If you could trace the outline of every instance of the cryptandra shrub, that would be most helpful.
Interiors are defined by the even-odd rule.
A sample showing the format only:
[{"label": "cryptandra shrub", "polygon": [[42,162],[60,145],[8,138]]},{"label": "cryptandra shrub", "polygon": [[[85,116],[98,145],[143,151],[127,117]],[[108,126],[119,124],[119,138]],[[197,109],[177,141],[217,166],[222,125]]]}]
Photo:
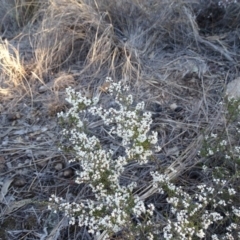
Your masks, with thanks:
[{"label": "cryptandra shrub", "polygon": [[[155,217],[160,214],[153,204],[146,205],[141,197],[136,194],[137,183],[133,182],[126,184],[120,183],[119,179],[129,163],[134,161],[141,165],[146,164],[150,159],[154,161],[154,152],[162,151],[158,143],[158,133],[149,130],[152,122],[151,113],[145,111],[144,102],[134,104],[132,95],[128,94],[129,88],[121,82],[115,83],[110,77],[105,80],[109,85],[108,91],[114,98],[115,106],[105,110],[99,102],[99,98],[88,99],[80,93],[68,87],[66,100],[73,106],[67,112],[58,114],[60,119],[66,126],[62,133],[66,140],[70,142],[71,150],[75,157],[72,161],[79,162],[82,170],[77,172],[76,183],[81,184],[88,184],[94,196],[90,199],[84,198],[71,203],[54,195],[51,196],[49,207],[51,209],[63,211],[69,219],[69,224],[76,224],[87,227],[89,233],[100,238],[108,239],[113,234],[122,231],[128,239],[135,239],[140,236],[146,239],[202,239],[206,237],[210,239],[235,239],[232,237],[240,237],[239,229],[240,211],[240,205],[235,206],[236,190],[232,187],[227,188],[227,181],[213,174],[210,182],[192,186],[189,190],[187,186],[177,186],[172,183],[167,176],[156,171],[150,173],[152,178],[150,183],[163,197],[169,207],[169,212],[162,215],[161,222]],[[102,142],[87,128],[87,121],[90,116],[95,116],[96,120],[102,119],[109,136],[125,149],[119,156],[114,155],[114,151],[103,146]],[[213,155],[214,151],[208,145],[200,154]],[[226,226],[225,230],[218,235],[213,231],[221,225]],[[208,174],[210,168],[204,164],[202,171]],[[226,141],[219,144],[226,146]],[[66,150],[64,145],[62,150]]]}]

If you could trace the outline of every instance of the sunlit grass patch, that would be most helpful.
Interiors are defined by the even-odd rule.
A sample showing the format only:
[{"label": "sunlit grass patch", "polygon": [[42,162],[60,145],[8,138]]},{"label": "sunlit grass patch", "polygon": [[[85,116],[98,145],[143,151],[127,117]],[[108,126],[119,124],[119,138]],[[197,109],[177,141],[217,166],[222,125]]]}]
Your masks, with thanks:
[{"label": "sunlit grass patch", "polygon": [[20,57],[19,51],[6,40],[7,41],[1,41],[0,44],[0,78],[1,76],[0,82],[1,86],[0,84],[1,93],[5,95],[13,90],[12,88],[18,87],[18,86],[22,85],[24,79],[26,75],[26,73],[24,65]]}]

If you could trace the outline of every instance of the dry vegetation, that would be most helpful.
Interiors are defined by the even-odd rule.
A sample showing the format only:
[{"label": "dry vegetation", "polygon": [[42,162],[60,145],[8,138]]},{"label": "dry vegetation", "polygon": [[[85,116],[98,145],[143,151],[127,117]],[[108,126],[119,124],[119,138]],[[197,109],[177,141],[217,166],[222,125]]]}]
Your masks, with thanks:
[{"label": "dry vegetation", "polygon": [[[70,226],[61,212],[53,213],[47,209],[49,196],[53,194],[71,201],[90,194],[87,186],[78,185],[74,181],[79,165],[67,162],[73,157],[71,153],[60,151],[58,147],[62,142],[61,127],[58,123],[57,112],[68,110],[70,106],[65,100],[65,89],[70,86],[84,93],[86,97],[100,96],[102,106],[108,108],[112,105],[111,98],[106,91],[105,78],[109,76],[115,81],[123,80],[129,86],[135,101],[145,101],[147,110],[153,113],[152,129],[158,132],[158,142],[163,150],[153,156],[158,160],[143,166],[129,165],[124,174],[123,181],[133,180],[138,182],[139,189],[145,189],[148,185],[151,171],[159,169],[167,174],[172,181],[190,190],[197,184],[203,183],[208,184],[212,179],[202,171],[202,163],[206,164],[210,158],[197,154],[203,147],[205,135],[222,132],[227,128],[228,139],[233,140],[239,144],[239,140],[235,135],[235,124],[228,125],[222,103],[226,85],[239,76],[240,46],[240,2],[229,1],[230,3],[220,7],[218,0],[104,0],[97,1],[91,0],[20,0],[12,1],[0,0],[0,144],[0,182],[1,186],[0,207],[0,239],[93,239],[84,227]],[[162,212],[167,207],[160,194],[142,191],[142,199],[155,205],[158,221],[165,221]],[[90,118],[89,127],[107,146],[111,140],[100,123]],[[221,165],[223,160],[218,157],[212,158],[211,168]],[[212,233],[221,234],[221,226],[213,226]],[[111,239],[128,239],[122,232]],[[239,168],[230,164],[230,175]],[[239,188],[239,177],[232,184]],[[209,234],[205,239],[211,239]],[[224,5],[227,1],[220,1]]]}]

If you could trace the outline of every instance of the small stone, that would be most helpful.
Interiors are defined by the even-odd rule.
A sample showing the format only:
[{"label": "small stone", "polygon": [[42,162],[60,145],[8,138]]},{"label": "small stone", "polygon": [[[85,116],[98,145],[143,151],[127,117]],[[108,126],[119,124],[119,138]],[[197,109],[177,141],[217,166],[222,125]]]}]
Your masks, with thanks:
[{"label": "small stone", "polygon": [[6,161],[6,165],[8,169],[12,169],[13,167],[12,168],[12,163],[10,161]]},{"label": "small stone", "polygon": [[38,90],[40,92],[38,93],[43,93],[47,91],[48,89],[49,91],[49,87],[46,85],[42,86],[40,86]]},{"label": "small stone", "polygon": [[58,163],[54,166],[55,170],[59,171],[63,169],[63,163]]},{"label": "small stone", "polygon": [[13,121],[19,119],[21,117],[20,113],[9,113],[7,114],[7,118],[9,121]]},{"label": "small stone", "polygon": [[42,127],[41,130],[41,132],[45,132],[49,129],[46,127]]},{"label": "small stone", "polygon": [[28,149],[25,151],[25,153],[27,156],[28,157],[32,157],[33,155],[33,154],[32,150]]},{"label": "small stone", "polygon": [[176,111],[174,110],[178,107],[176,103],[174,103],[170,105],[170,109],[174,111]]},{"label": "small stone", "polygon": [[72,169],[70,168],[66,169],[63,173],[63,176],[67,178],[71,177],[71,175],[72,177],[74,173]]},{"label": "small stone", "polygon": [[5,158],[2,156],[0,156],[0,164],[5,164]]},{"label": "small stone", "polygon": [[39,135],[36,139],[36,141],[40,142],[42,139],[41,135],[40,137]]},{"label": "small stone", "polygon": [[0,113],[3,112],[4,108],[2,104],[0,104]]},{"label": "small stone", "polygon": [[237,100],[238,99],[240,98],[240,77],[239,77],[235,79],[234,80],[227,84],[226,94],[229,98],[233,98]]},{"label": "small stone", "polygon": [[4,157],[0,156],[0,173],[2,173],[4,171],[5,167],[5,161]]},{"label": "small stone", "polygon": [[168,149],[167,148],[166,155],[169,156],[179,156],[180,152],[178,147],[176,146]]},{"label": "small stone", "polygon": [[47,164],[47,162],[43,160],[41,161],[37,160],[36,163],[37,161],[37,166],[42,168],[46,166]]},{"label": "small stone", "polygon": [[7,146],[8,144],[8,140],[4,140],[6,141],[3,141],[1,145],[3,146]]},{"label": "small stone", "polygon": [[13,182],[13,186],[18,187],[24,187],[26,184],[27,183],[26,180],[23,176],[19,176],[15,178]]}]

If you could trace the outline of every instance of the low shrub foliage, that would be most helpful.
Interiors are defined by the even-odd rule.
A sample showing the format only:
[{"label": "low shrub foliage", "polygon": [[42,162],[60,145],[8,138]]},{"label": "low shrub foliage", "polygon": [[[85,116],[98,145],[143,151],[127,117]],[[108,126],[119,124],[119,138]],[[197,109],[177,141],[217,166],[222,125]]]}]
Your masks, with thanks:
[{"label": "low shrub foliage", "polygon": [[[66,100],[73,106],[65,113],[60,113],[59,118],[65,127],[62,132],[67,144],[62,146],[62,150],[74,153],[74,159],[69,160],[80,163],[81,170],[76,172],[76,184],[88,184],[94,197],[79,199],[75,202],[69,202],[52,194],[50,201],[49,208],[58,211],[63,211],[69,219],[69,224],[77,224],[81,227],[87,227],[89,233],[99,238],[108,239],[115,234],[121,233],[127,239],[232,239],[240,239],[240,219],[239,186],[235,184],[239,177],[239,154],[240,148],[236,146],[233,148],[226,138],[226,131],[220,134],[212,133],[205,138],[203,146],[199,154],[206,161],[199,163],[200,171],[205,176],[198,184],[189,186],[174,183],[161,171],[152,171],[150,184],[156,189],[168,207],[168,211],[161,212],[153,203],[147,204],[137,193],[137,182],[123,183],[119,181],[129,163],[133,162],[143,166],[150,161],[159,161],[154,158],[154,153],[161,151],[158,133],[150,130],[152,122],[151,113],[146,111],[144,102],[135,104],[133,97],[129,92],[129,88],[120,81],[116,83],[110,77],[105,80],[109,85],[108,92],[114,99],[114,107],[105,110],[101,105],[99,97],[89,99],[68,87]],[[104,145],[101,139],[94,135],[88,128],[88,116],[94,116],[97,120],[101,119],[108,135],[125,150],[116,156],[113,149]],[[230,116],[235,116],[233,121],[236,121],[238,102],[230,100],[227,104]],[[224,160],[221,166],[214,166],[213,157],[222,156],[225,154]]]}]

